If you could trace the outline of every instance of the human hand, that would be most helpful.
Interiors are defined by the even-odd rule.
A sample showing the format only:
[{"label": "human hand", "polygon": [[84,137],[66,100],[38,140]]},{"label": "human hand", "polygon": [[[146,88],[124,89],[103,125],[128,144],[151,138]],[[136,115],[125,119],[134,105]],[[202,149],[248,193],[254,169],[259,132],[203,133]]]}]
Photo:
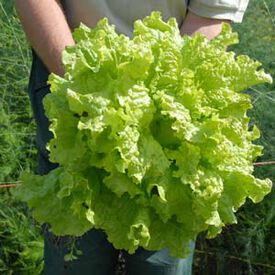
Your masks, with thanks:
[{"label": "human hand", "polygon": [[199,16],[189,11],[181,27],[180,31],[182,35],[187,35],[192,36],[197,33],[200,33],[204,35],[210,40],[216,36],[221,32],[222,26],[222,22],[225,22],[230,23],[230,20],[226,20],[207,18]]}]

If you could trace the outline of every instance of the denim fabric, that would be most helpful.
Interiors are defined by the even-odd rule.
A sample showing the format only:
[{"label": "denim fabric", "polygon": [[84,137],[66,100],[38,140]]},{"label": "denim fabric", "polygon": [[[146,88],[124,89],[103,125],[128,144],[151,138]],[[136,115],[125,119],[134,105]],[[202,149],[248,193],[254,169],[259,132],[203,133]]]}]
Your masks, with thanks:
[{"label": "denim fabric", "polygon": [[[95,275],[109,275],[114,274],[115,264],[116,266],[119,251],[117,250],[108,242],[106,234],[100,230],[93,229],[77,239],[76,244],[78,249],[82,250],[82,255],[75,260],[68,262],[64,261],[64,256],[69,253],[70,237],[56,237],[50,231],[48,225],[44,225],[45,238],[44,257],[45,263],[44,274],[51,275],[71,274],[80,275],[90,274]],[[42,101],[43,97],[49,92],[49,86],[47,83],[49,73],[37,55],[33,51],[33,59],[29,87],[29,94],[37,127],[38,167],[37,173],[41,175],[47,174],[48,172],[57,167],[57,165],[49,162],[46,144],[52,136],[48,129],[49,122],[44,113]],[[194,242],[190,242],[190,254],[188,258],[184,259],[178,259],[170,257],[166,249],[159,251],[147,251],[140,247],[135,254],[131,255],[124,251],[122,252],[125,259],[126,270],[126,274],[131,275],[188,275],[192,273],[192,262],[194,247]]]}]

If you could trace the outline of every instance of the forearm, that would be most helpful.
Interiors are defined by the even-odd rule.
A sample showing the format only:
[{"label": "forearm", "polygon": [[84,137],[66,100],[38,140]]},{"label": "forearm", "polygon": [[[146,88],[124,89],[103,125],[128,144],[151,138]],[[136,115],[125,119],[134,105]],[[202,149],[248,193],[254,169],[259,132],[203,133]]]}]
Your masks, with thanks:
[{"label": "forearm", "polygon": [[186,34],[192,36],[196,33],[201,33],[205,35],[208,39],[211,39],[218,35],[221,31],[222,26],[222,22],[225,22],[230,23],[230,21],[229,20],[225,20],[206,18],[197,15],[189,11],[182,25],[180,30],[182,35]]},{"label": "forearm", "polygon": [[61,59],[62,53],[64,49],[67,45],[74,45],[74,41],[69,27],[58,0],[15,0],[15,3],[18,14],[28,39],[31,45],[42,60],[50,72],[53,72],[63,76],[64,70]]}]

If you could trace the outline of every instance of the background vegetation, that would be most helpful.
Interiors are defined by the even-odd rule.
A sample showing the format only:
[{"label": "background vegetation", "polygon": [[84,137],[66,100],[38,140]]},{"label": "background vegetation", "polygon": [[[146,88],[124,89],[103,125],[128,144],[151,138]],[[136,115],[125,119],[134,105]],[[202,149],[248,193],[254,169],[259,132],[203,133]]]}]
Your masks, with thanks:
[{"label": "background vegetation", "polygon": [[[20,25],[13,8],[13,1],[0,0],[0,143],[0,183],[2,187],[6,184],[17,184],[18,177],[21,171],[25,169],[34,170],[36,161],[35,140],[35,128],[27,92],[27,85],[31,59],[30,52]],[[275,195],[273,191],[261,204],[254,205],[249,201],[238,213],[238,225],[228,226],[220,236],[213,240],[206,240],[203,235],[198,238],[194,262],[194,274],[275,274]],[[25,206],[13,200],[9,192],[10,188],[0,188],[0,274],[40,274],[43,268],[43,242],[39,226],[32,220],[28,211]],[[250,0],[250,4],[242,24],[234,24],[234,29],[239,33],[240,43],[232,49],[239,54],[246,54],[262,62],[265,69],[275,78],[275,0]],[[275,160],[275,84],[258,86],[246,92],[251,94],[255,106],[251,113],[251,123],[256,123],[261,130],[262,136],[258,143],[265,146],[264,154],[259,161]],[[255,174],[262,178],[270,177],[275,183],[275,167],[271,166],[255,167]]]},{"label": "background vegetation", "polygon": [[[33,169],[35,161],[35,147],[34,134],[35,130],[31,110],[26,91],[30,66],[30,52],[20,25],[19,21],[16,17],[13,8],[13,1],[0,0],[0,5],[0,115],[0,184],[16,184],[21,171],[25,169]],[[0,274],[40,274],[43,268],[43,240],[40,232],[40,228],[32,221],[26,207],[14,201],[9,194],[9,189],[4,188],[0,188]]]}]

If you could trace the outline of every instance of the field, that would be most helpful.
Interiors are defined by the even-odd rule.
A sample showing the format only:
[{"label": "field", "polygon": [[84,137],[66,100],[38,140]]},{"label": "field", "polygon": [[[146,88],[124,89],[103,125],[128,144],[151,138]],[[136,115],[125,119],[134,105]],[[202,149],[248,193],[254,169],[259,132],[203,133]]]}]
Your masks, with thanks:
[{"label": "field", "polygon": [[[40,274],[43,269],[43,239],[41,235],[40,228],[32,219],[27,207],[13,200],[9,191],[11,187],[4,187],[17,184],[20,173],[24,170],[35,170],[36,162],[35,135],[35,126],[27,92],[28,77],[31,63],[31,53],[12,5],[12,1],[0,0],[0,135],[0,260],[0,274]],[[275,214],[274,191],[264,201],[256,205],[249,202],[238,212],[238,225],[228,226],[220,236],[212,240],[206,240],[203,235],[199,236],[196,248],[194,262],[194,274],[275,274]],[[230,50],[234,50],[238,54],[246,54],[262,63],[265,70],[275,78],[275,2],[271,0],[251,0],[246,14],[243,23],[234,25],[234,30],[239,33],[240,43]],[[252,96],[254,108],[250,113],[252,123],[257,124],[263,136],[256,142],[264,146],[264,155],[257,161],[261,162],[275,160],[275,82],[274,84],[257,86],[246,92]],[[269,177],[275,183],[275,165],[256,166],[255,174],[261,178]]]}]

